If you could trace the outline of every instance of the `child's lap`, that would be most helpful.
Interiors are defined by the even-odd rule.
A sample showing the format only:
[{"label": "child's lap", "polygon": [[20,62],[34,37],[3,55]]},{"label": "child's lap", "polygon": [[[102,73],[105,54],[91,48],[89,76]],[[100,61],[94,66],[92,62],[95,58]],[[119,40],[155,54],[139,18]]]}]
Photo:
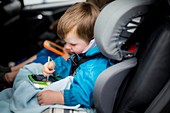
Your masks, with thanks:
[{"label": "child's lap", "polygon": [[70,89],[70,86],[73,81],[73,76],[69,76],[65,78],[60,80],[53,83],[47,87],[42,90],[50,90],[57,91],[61,91],[65,89]]}]

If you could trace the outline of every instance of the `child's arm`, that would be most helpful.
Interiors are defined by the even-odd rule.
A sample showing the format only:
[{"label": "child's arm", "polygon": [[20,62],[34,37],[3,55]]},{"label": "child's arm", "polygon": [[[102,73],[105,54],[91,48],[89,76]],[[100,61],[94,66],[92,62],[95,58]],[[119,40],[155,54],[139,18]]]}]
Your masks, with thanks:
[{"label": "child's arm", "polygon": [[61,92],[58,92],[50,90],[47,90],[43,91],[37,94],[37,98],[39,105],[42,105],[40,106],[45,105],[60,104],[64,104],[64,98]]}]

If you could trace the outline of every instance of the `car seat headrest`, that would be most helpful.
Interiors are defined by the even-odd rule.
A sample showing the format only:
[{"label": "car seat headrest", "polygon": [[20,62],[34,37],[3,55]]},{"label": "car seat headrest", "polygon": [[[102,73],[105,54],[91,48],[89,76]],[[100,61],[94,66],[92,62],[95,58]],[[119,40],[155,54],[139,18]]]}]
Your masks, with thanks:
[{"label": "car seat headrest", "polygon": [[102,54],[111,59],[117,60],[119,61],[123,59],[126,55],[130,53],[130,52],[125,50],[121,50],[121,47],[128,38],[135,30],[138,26],[141,21],[141,16],[146,13],[147,9],[148,6],[146,5],[151,4],[151,3],[153,0],[128,0],[118,0],[112,2],[103,8],[97,19],[95,23],[94,30],[94,37],[99,48],[102,53]]}]

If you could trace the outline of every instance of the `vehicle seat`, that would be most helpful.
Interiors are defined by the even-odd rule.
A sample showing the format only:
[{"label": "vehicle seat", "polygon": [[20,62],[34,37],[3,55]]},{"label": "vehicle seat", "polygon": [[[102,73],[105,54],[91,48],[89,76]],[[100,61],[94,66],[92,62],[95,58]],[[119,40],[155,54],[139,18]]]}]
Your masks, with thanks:
[{"label": "vehicle seat", "polygon": [[118,0],[111,3],[104,8],[97,19],[95,26],[94,36],[95,36],[97,44],[98,44],[99,48],[103,54],[104,55],[109,58],[114,60],[121,61],[115,65],[112,66],[101,73],[97,80],[96,85],[95,83],[94,100],[95,106],[97,113],[112,113],[118,93],[120,87],[124,80],[127,76],[131,69],[136,66],[138,60],[134,57],[136,53],[130,52],[128,50],[130,46],[127,48],[121,49],[124,44],[128,39],[135,31],[138,27],[142,21],[144,16],[147,12],[151,4],[154,3],[152,0],[143,0],[145,1],[137,0]]},{"label": "vehicle seat", "polygon": [[[133,39],[131,37],[136,38],[140,41],[140,46],[138,51],[136,55],[138,63],[137,66],[130,70],[130,72],[126,76],[123,81],[119,79],[114,81],[114,77],[111,78],[107,77],[108,74],[107,70],[102,73],[98,79],[95,87],[95,91],[94,95],[96,108],[98,113],[144,113],[169,113],[170,110],[168,108],[170,104],[169,92],[169,88],[170,70],[169,71],[170,63],[170,51],[168,50],[170,47],[170,36],[169,32],[170,28],[169,17],[169,8],[168,1],[162,0],[156,2],[148,13],[142,22],[137,29],[129,39]],[[114,72],[113,68],[109,70],[109,73]],[[106,81],[102,81],[106,79],[111,83],[109,85]],[[121,78],[121,74],[116,78]],[[102,85],[100,83],[105,84],[107,83],[108,85]],[[109,90],[106,90],[108,86]]]}]

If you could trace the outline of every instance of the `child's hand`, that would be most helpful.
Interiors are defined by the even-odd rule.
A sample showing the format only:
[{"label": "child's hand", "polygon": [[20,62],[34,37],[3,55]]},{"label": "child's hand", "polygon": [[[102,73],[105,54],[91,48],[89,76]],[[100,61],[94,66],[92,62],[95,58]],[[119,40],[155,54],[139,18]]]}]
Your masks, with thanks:
[{"label": "child's hand", "polygon": [[52,74],[55,70],[54,69],[55,65],[54,62],[50,61],[51,62],[46,62],[43,67],[42,70],[42,72],[44,76],[48,76]]},{"label": "child's hand", "polygon": [[42,105],[40,106],[44,105],[59,104],[64,104],[64,98],[61,92],[57,92],[50,90],[45,90],[47,91],[43,91],[37,94],[37,98],[39,105]]}]

